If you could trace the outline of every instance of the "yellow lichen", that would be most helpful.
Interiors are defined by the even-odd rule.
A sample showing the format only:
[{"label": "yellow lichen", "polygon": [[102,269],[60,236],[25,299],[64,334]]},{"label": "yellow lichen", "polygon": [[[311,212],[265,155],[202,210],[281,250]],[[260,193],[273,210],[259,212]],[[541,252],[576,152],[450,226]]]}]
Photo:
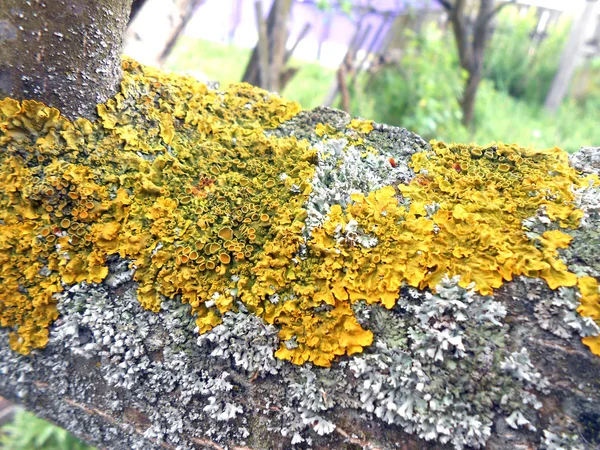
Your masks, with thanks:
[{"label": "yellow lichen", "polygon": [[[243,83],[219,93],[189,78],[170,76],[125,59],[121,93],[98,108],[99,121],[92,123],[82,118],[70,123],[55,110],[33,101],[0,101],[0,326],[12,328],[10,346],[23,354],[47,344],[49,326],[58,316],[53,294],[62,291],[62,284],[102,282],[107,275],[105,256],[116,254],[133,262],[140,303],[149,310],[160,311],[161,296],[177,297],[191,306],[201,333],[221,323],[221,314],[236,307],[231,292],[253,313],[280,329],[281,346],[275,356],[300,364],[308,361],[328,367],[335,356],[359,352],[372,343],[373,335],[358,324],[351,305],[359,300],[394,307],[402,283],[433,290],[444,274],[460,275],[462,287],[474,282],[479,293],[488,294],[515,275],[544,278],[552,288],[578,285],[583,297],[579,313],[600,320],[596,280],[575,277],[558,258],[558,250],[569,245],[571,237],[561,231],[548,231],[534,241],[526,236],[520,223],[542,209],[563,228],[576,228],[582,213],[574,207],[572,188],[587,184],[568,164],[564,153],[554,149],[542,153],[503,144],[486,148],[434,143],[432,151],[414,154],[412,165],[417,175],[409,185],[388,186],[367,195],[354,194],[347,209],[334,205],[323,225],[315,228],[306,243],[303,232],[316,155],[307,142],[263,133],[298,113],[298,105]],[[339,238],[351,221],[377,239],[378,245],[366,249]],[[359,146],[373,126],[371,121],[353,120],[345,131],[352,145]],[[319,124],[315,134],[331,137],[341,133],[331,126]],[[425,206],[435,203],[440,206],[430,216]],[[590,338],[586,342],[595,353],[599,343]],[[304,258],[297,257],[302,245],[306,250]]]},{"label": "yellow lichen", "polygon": [[348,126],[348,128],[349,128],[365,134],[370,133],[373,129],[373,121],[369,120],[352,119]]},{"label": "yellow lichen", "polygon": [[[432,151],[414,154],[412,167],[419,174],[409,185],[388,186],[368,195],[354,194],[346,212],[338,205],[333,206],[325,224],[313,231],[307,258],[294,271],[295,287],[298,306],[281,312],[276,323],[283,324],[283,337],[295,336],[297,348],[280,348],[278,356],[298,363],[308,358],[318,364],[327,364],[334,354],[344,351],[349,354],[353,349],[343,347],[344,328],[334,322],[334,317],[344,317],[348,304],[361,300],[371,303],[380,303],[390,309],[395,304],[402,282],[415,287],[434,290],[444,275],[461,275],[460,285],[466,287],[473,282],[477,291],[486,295],[518,275],[545,279],[553,290],[560,286],[574,286],[579,281],[558,257],[558,249],[567,247],[572,238],[561,230],[547,231],[537,240],[528,239],[521,222],[543,210],[564,228],[576,228],[583,213],[575,208],[572,188],[586,186],[588,182],[569,167],[565,154],[555,149],[539,152],[502,144],[486,149],[460,145],[450,146],[434,142]],[[379,241],[374,248],[355,248],[336,238],[353,220]],[[329,305],[334,309],[308,319],[302,312],[321,303]],[[598,311],[597,284],[594,297],[584,295],[583,305],[591,304]],[[369,341],[367,335],[351,339],[352,344],[358,347]],[[428,216],[425,205],[438,204],[437,210]],[[584,341],[594,352],[597,346],[591,337]],[[407,209],[398,200],[403,197],[411,201]],[[510,165],[510,170],[497,170],[500,164]],[[294,266],[289,262],[276,262],[282,267]],[[307,325],[316,329],[307,335]],[[318,332],[316,327],[323,327],[328,333]],[[588,286],[592,281],[586,280],[582,286]],[[271,278],[278,279],[270,268]],[[314,334],[319,334],[319,340],[312,339]]]},{"label": "yellow lichen", "polygon": [[[55,110],[32,100],[21,103],[8,98],[0,102],[0,186],[0,259],[2,283],[0,287],[0,325],[12,328],[11,347],[24,353],[46,344],[49,324],[58,317],[53,293],[62,291],[61,283],[100,282],[108,275],[104,257],[113,253],[134,261],[141,305],[156,311],[160,309],[160,295],[173,296],[177,294],[197,312],[202,330],[219,322],[219,313],[232,305],[221,302],[217,311],[202,306],[216,292],[224,293],[235,286],[231,276],[250,273],[261,252],[261,244],[275,238],[270,221],[297,215],[307,196],[292,194],[278,179],[283,171],[299,185],[312,176],[313,150],[292,138],[267,137],[264,132],[299,112],[298,105],[243,83],[223,92],[212,91],[190,78],[171,77],[126,59],[121,93],[97,109],[101,120],[94,123],[81,119],[70,123]],[[244,253],[232,263],[229,253],[220,251],[222,239]]]}]

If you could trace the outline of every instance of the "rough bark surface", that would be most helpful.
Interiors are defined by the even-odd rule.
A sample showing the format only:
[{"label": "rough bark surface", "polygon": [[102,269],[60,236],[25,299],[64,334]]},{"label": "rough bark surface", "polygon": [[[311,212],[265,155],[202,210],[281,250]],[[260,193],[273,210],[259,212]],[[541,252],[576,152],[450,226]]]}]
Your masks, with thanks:
[{"label": "rough bark surface", "polygon": [[[64,427],[88,442],[109,449],[267,449],[302,448],[371,449],[450,449],[451,445],[424,441],[399,426],[387,424],[364,409],[354,390],[362,383],[351,369],[352,357],[339,358],[331,368],[299,367],[270,357],[277,331],[242,313],[200,339],[188,306],[166,298],[159,314],[142,309],[136,298],[136,286],[127,262],[112,256],[108,262],[111,273],[102,284],[69,286],[59,297],[60,318],[52,327],[48,347],[24,357],[9,350],[7,329],[0,329],[0,394]],[[543,309],[559,298],[541,280],[519,278],[497,290],[493,298],[507,307],[504,329],[507,348],[516,352],[527,349],[538,380],[545,379],[536,395],[542,407],[528,416],[529,426],[513,429],[502,414],[494,414],[492,434],[485,447],[493,450],[552,448],[598,448],[600,437],[600,358],[590,353],[577,336],[554,333],[564,324]],[[350,117],[343,112],[323,108],[302,113],[276,130],[277,134],[319,141],[313,130],[319,122],[339,127],[349,123]],[[428,146],[420,137],[398,128],[375,124],[365,144],[409,153]],[[572,159],[576,167],[598,173],[598,149],[585,149],[586,158]],[[547,431],[560,440],[577,439],[579,447],[548,447]],[[500,375],[480,367],[476,379],[494,378]],[[243,362],[261,360],[260,369],[244,366]]]},{"label": "rough bark surface", "polygon": [[94,118],[96,113],[96,104],[104,102],[117,92],[121,76],[121,46],[123,32],[127,24],[131,0],[66,1],[62,0],[43,1],[1,0],[0,5],[0,98],[31,99],[38,100],[61,110],[64,115],[72,119],[79,117]]}]

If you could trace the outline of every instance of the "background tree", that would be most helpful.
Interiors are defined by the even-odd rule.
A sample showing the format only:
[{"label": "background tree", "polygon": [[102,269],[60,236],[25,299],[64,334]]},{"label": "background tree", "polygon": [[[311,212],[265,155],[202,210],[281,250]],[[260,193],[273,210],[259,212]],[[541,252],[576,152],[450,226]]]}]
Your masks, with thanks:
[{"label": "background tree", "polygon": [[572,24],[568,39],[561,55],[559,67],[553,81],[545,102],[544,107],[550,112],[555,113],[567,94],[570,83],[576,68],[576,65],[580,56],[580,50],[586,37],[586,32],[589,26],[598,16],[594,11],[597,5],[597,0],[587,0],[585,6],[581,11],[580,16]]},{"label": "background tree", "polygon": [[462,123],[468,126],[472,123],[474,115],[474,107],[478,89],[483,76],[483,68],[485,49],[493,31],[492,22],[496,14],[505,6],[515,1],[509,0],[496,5],[496,0],[437,0],[447,10],[454,35],[458,53],[460,65],[468,74],[461,102],[463,114]]},{"label": "background tree", "polygon": [[[252,52],[243,76],[242,81],[273,91],[280,91],[294,74],[296,69],[285,69],[285,65],[293,52],[285,50],[288,37],[288,22],[291,10],[292,0],[274,0],[266,20],[263,16],[262,1],[255,1],[255,10],[258,34],[258,41]],[[301,40],[308,30],[306,26],[297,41]]]}]

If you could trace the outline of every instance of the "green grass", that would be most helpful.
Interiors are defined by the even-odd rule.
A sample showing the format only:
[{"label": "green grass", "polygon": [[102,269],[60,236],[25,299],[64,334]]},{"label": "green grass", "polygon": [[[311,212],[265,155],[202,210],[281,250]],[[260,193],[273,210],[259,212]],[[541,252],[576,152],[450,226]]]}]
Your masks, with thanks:
[{"label": "green grass", "polygon": [[[205,74],[211,80],[218,81],[223,87],[241,81],[252,50],[183,36],[178,42],[165,64],[166,70],[192,74],[199,72]],[[335,71],[324,68],[317,64],[292,60],[290,66],[298,68],[298,71],[288,84],[282,94],[287,98],[298,102],[306,109],[311,109],[322,104],[334,79]]]},{"label": "green grass", "polygon": [[4,425],[0,429],[0,448],[10,450],[95,450],[94,447],[84,444],[67,431],[44,420],[38,418],[34,415],[23,410],[18,410],[16,413],[12,422]]},{"label": "green grass", "polygon": [[217,81],[224,87],[232,83],[238,82],[242,79],[244,71],[252,50],[183,36],[177,43],[165,64],[165,69],[182,73],[203,73],[211,80]]},{"label": "green grass", "polygon": [[305,109],[312,109],[323,104],[324,101],[335,78],[335,71],[313,63],[300,62],[292,60],[290,65],[299,67],[298,71],[283,91],[282,95],[287,98],[298,102]]},{"label": "green grass", "polygon": [[515,99],[506,93],[494,90],[489,82],[483,85],[478,95],[476,109],[476,129],[469,139],[482,144],[491,141],[501,141],[507,143],[517,143],[522,146],[532,146],[536,148],[550,148],[556,146],[568,152],[573,152],[584,146],[600,146],[600,128],[597,121],[598,115],[589,107],[584,107],[577,105],[571,100],[566,101],[555,115],[551,115],[539,106]]}]

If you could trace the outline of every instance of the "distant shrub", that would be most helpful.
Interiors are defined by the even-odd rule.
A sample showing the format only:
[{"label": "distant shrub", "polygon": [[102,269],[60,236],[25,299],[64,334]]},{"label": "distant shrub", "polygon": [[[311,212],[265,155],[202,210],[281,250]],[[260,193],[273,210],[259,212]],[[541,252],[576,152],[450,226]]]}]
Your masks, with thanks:
[{"label": "distant shrub", "polygon": [[[520,86],[518,77],[508,83],[526,90],[518,97],[511,95],[508,89],[498,89],[499,81],[492,79],[484,79],[480,87],[476,102],[474,128],[468,131],[461,123],[462,114],[459,101],[463,91],[465,75],[458,65],[456,50],[451,34],[445,34],[432,24],[419,35],[409,34],[406,46],[399,60],[393,63],[387,63],[371,75],[365,73],[352,88],[352,114],[407,128],[428,139],[435,139],[450,142],[475,142],[482,145],[495,141],[500,141],[538,148],[560,147],[568,151],[574,151],[583,146],[599,145],[600,141],[600,131],[596,118],[600,102],[600,77],[594,78],[594,74],[600,73],[600,63],[593,63],[589,69],[588,75],[579,75],[587,79],[585,93],[579,100],[567,99],[554,117],[541,108],[545,94],[537,85],[535,76]],[[549,85],[554,75],[548,68],[549,63],[534,70]],[[518,72],[521,61],[509,62],[510,51],[504,48],[505,55],[497,61],[507,60],[496,67],[507,67],[513,65]],[[488,49],[488,55],[497,49],[493,46]],[[519,59],[518,53],[514,52],[513,58]]]},{"label": "distant shrub", "polygon": [[426,138],[432,138],[448,132],[462,130],[465,136],[467,132],[461,124],[462,111],[458,100],[461,96],[466,75],[459,67],[453,42],[451,36],[444,34],[436,27],[432,25],[419,35],[409,32],[406,46],[399,61],[387,64],[372,75],[370,82],[365,86],[366,75],[357,86],[353,86],[352,97],[352,113],[381,122],[405,127],[418,132]]},{"label": "distant shrub", "polygon": [[543,104],[559,64],[560,56],[568,35],[571,20],[564,18],[548,27],[548,34],[539,45],[534,44],[531,38],[538,23],[537,8],[530,8],[526,15],[520,14],[518,10],[509,6],[503,10],[498,17],[493,35],[485,54],[484,75],[493,82],[496,89],[508,92],[512,96],[536,104]]}]

